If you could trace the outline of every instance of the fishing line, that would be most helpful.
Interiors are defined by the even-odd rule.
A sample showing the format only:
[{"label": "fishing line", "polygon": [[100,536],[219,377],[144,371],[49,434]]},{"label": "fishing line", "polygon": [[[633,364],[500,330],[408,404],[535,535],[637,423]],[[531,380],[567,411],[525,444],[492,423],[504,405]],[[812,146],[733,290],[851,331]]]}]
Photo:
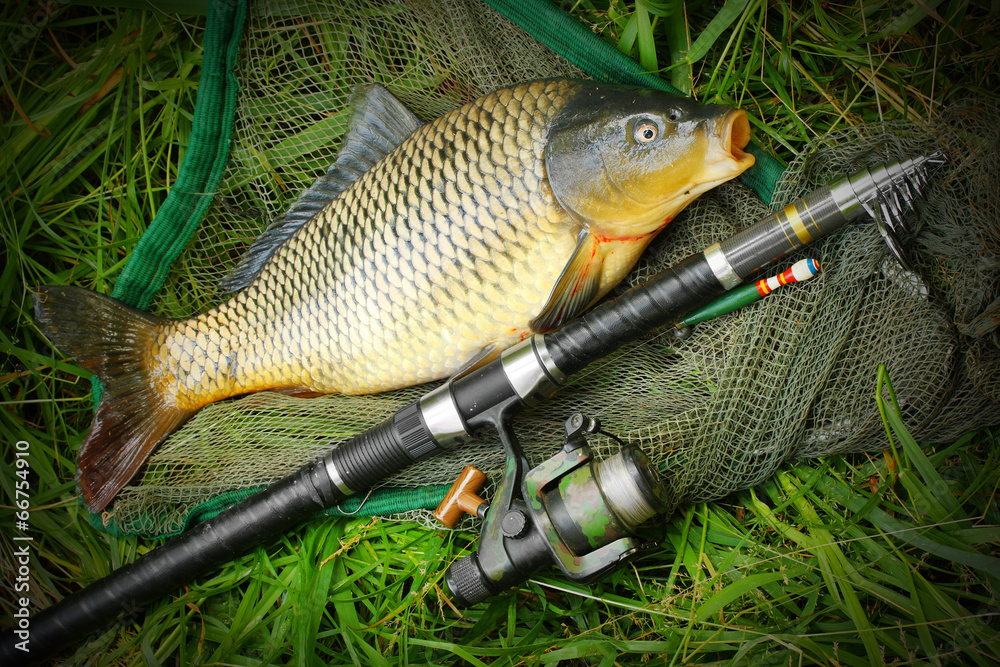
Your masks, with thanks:
[{"label": "fishing line", "polygon": [[[649,503],[643,491],[636,483],[626,465],[624,457],[620,453],[598,462],[595,467],[595,475],[608,503],[629,526],[638,526],[657,514],[657,509]],[[602,431],[597,431],[608,435]]]}]

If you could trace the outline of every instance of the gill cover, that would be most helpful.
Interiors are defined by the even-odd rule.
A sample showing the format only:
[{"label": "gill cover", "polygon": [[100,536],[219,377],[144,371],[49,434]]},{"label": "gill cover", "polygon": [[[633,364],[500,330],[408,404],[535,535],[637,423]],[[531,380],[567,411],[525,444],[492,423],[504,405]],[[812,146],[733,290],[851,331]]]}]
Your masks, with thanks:
[{"label": "gill cover", "polygon": [[[546,145],[545,163],[548,179],[556,200],[573,217],[604,237],[617,238],[646,234],[659,228],[705,188],[689,192],[702,183],[716,179],[706,165],[715,159],[710,153],[726,149],[716,137],[729,108],[700,105],[686,98],[656,91],[605,85],[581,87],[553,121]],[[747,165],[726,175],[728,179],[736,175]]]}]

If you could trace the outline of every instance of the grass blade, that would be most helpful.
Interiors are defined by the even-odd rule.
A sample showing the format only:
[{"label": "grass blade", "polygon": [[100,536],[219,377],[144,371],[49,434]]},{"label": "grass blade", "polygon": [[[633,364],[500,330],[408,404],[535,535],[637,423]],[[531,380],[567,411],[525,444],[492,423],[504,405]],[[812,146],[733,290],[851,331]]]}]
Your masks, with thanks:
[{"label": "grass blade", "polygon": [[685,57],[685,62],[690,65],[699,61],[706,56],[715,43],[732,25],[741,15],[750,0],[727,0],[725,4],[700,34],[688,51]]}]

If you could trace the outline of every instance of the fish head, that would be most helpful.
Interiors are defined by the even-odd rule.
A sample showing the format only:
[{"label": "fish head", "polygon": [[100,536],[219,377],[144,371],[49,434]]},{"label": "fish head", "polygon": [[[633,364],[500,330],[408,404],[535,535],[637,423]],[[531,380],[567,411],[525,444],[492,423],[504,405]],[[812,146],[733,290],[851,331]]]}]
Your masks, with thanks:
[{"label": "fish head", "polygon": [[726,106],[700,104],[683,97],[656,91],[599,84],[584,84],[568,99],[550,125],[545,151],[546,175],[556,201],[574,218],[604,238],[619,239],[642,237],[658,230],[700,194],[742,173],[754,163],[754,157],[743,150],[750,141],[750,125],[745,113]]}]

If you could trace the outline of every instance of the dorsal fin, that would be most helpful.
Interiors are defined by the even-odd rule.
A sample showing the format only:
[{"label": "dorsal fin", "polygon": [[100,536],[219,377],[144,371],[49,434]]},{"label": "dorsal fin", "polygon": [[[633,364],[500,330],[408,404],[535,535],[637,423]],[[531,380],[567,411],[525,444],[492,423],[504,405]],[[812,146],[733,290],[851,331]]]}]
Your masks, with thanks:
[{"label": "dorsal fin", "polygon": [[574,255],[565,267],[546,304],[537,317],[528,324],[534,332],[546,332],[561,326],[564,322],[582,312],[598,294],[602,275],[604,256],[600,251],[598,240],[588,230],[582,230],[580,234]]},{"label": "dorsal fin", "polygon": [[334,200],[358,178],[409,137],[423,122],[386,89],[373,83],[356,86],[350,99],[353,114],[340,151],[334,164],[307,189],[301,193],[285,214],[270,225],[250,247],[237,266],[219,282],[218,289],[223,292],[233,292],[244,288],[256,278],[262,267],[278,248],[300,228]]}]

